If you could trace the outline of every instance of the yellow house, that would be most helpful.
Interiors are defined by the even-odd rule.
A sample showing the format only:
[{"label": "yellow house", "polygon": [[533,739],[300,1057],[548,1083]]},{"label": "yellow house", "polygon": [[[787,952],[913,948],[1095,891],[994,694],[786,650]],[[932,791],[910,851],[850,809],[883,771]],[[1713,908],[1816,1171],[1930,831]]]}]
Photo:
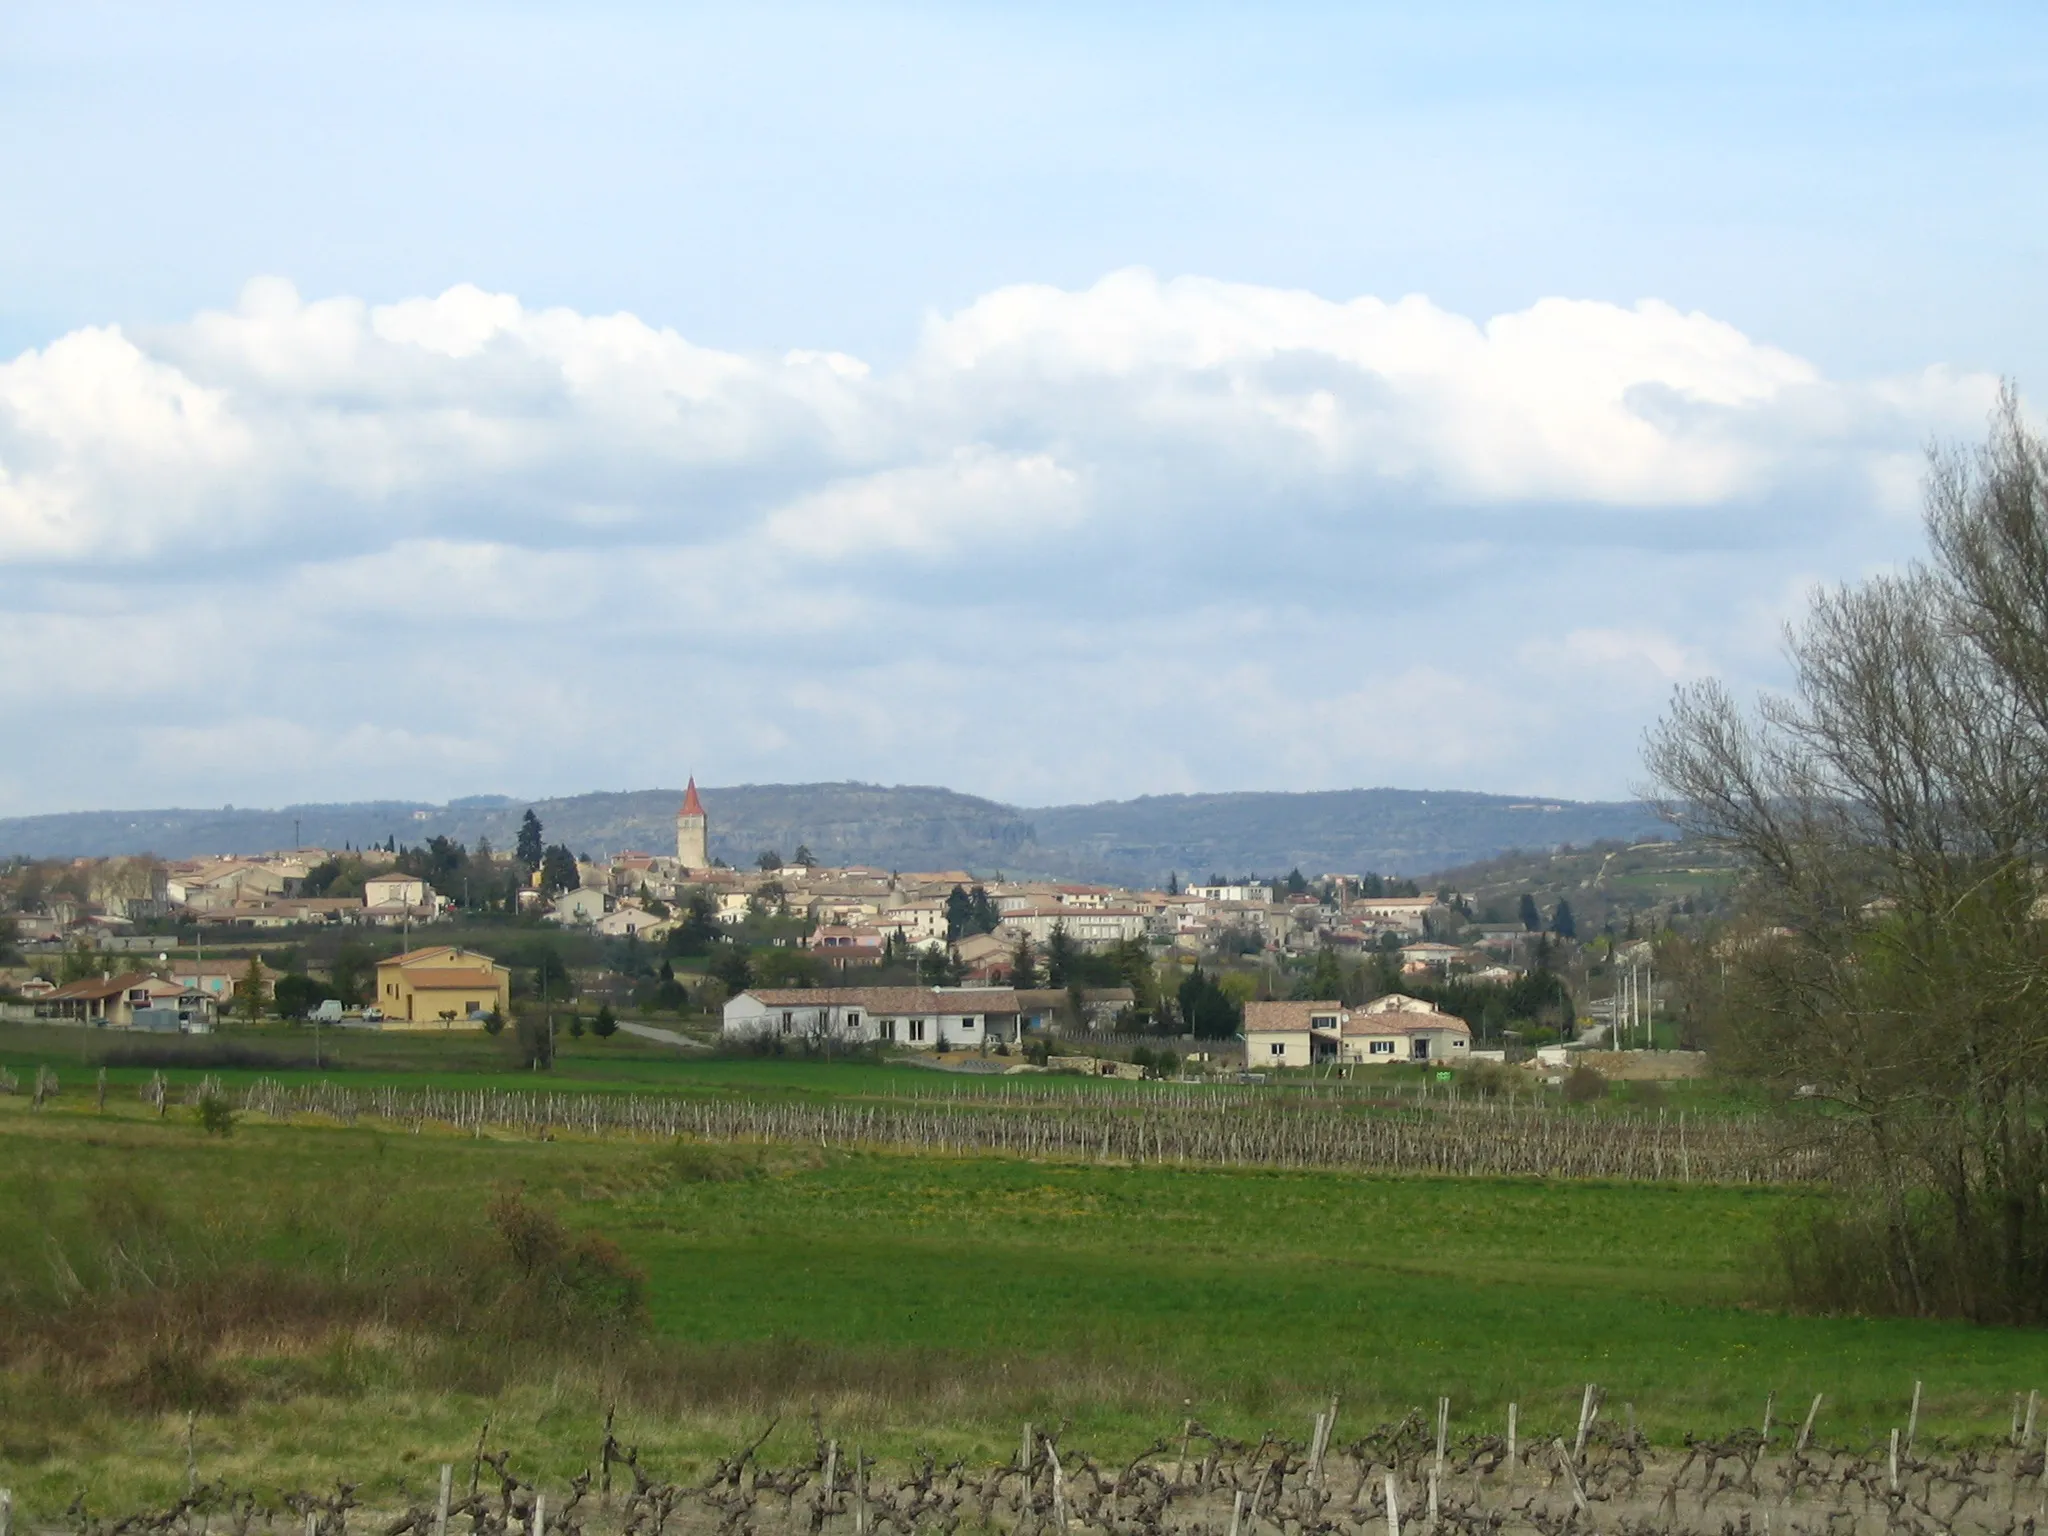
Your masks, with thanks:
[{"label": "yellow house", "polygon": [[510,971],[486,956],[455,947],[441,946],[410,951],[380,962],[376,968],[377,990],[376,1006],[385,1014],[385,1028],[470,1028],[472,1015],[493,1011],[508,1013]]}]

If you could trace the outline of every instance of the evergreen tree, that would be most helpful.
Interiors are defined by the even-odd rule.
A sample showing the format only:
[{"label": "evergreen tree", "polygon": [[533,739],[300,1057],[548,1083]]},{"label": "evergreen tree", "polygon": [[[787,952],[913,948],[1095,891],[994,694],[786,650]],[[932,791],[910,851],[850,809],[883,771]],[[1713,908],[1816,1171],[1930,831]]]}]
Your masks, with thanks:
[{"label": "evergreen tree", "polygon": [[970,932],[992,935],[1000,925],[1000,913],[984,886],[977,884],[970,894],[971,921]]},{"label": "evergreen tree", "polygon": [[799,844],[794,855],[794,863],[807,869],[816,867],[817,860],[806,844]]},{"label": "evergreen tree", "polygon": [[957,883],[947,896],[945,903],[947,938],[948,943],[956,942],[972,930],[971,925],[974,915],[972,901],[965,889]]},{"label": "evergreen tree", "polygon": [[1184,1025],[1190,1034],[1201,1038],[1222,1039],[1235,1034],[1242,1025],[1241,1010],[1214,980],[1198,965],[1180,984],[1177,997]]},{"label": "evergreen tree", "polygon": [[1177,896],[1182,893],[1176,870],[1170,873],[1166,893],[1171,896]]},{"label": "evergreen tree", "polygon": [[574,856],[565,846],[557,844],[546,849],[541,865],[541,888],[544,895],[552,895],[577,889],[580,883],[580,876]]},{"label": "evergreen tree", "polygon": [[724,985],[728,997],[735,996],[749,988],[753,982],[753,969],[746,949],[738,945],[722,945],[719,952],[712,960],[709,967],[710,974]]},{"label": "evergreen tree", "polygon": [[1078,948],[1066,931],[1063,921],[1056,921],[1049,937],[1046,952],[1046,985],[1053,988],[1064,988],[1069,985]]},{"label": "evergreen tree", "polygon": [[1020,936],[1011,957],[1011,985],[1020,990],[1036,989],[1039,983],[1037,963],[1028,935]]},{"label": "evergreen tree", "polygon": [[1540,931],[1543,925],[1540,912],[1532,894],[1525,891],[1520,897],[1518,917],[1525,930],[1531,932]]},{"label": "evergreen tree", "polygon": [[263,1004],[263,972],[260,958],[252,955],[239,984],[235,1001],[238,1008],[242,1011],[245,1023],[253,1025],[260,1016]]},{"label": "evergreen tree", "polygon": [[592,1024],[592,1032],[600,1039],[610,1038],[617,1031],[617,1021],[615,1015],[608,1002],[601,1005]]},{"label": "evergreen tree", "polygon": [[544,858],[543,827],[535,813],[530,807],[525,813],[517,838],[515,848],[515,858],[530,870],[539,868]]},{"label": "evergreen tree", "polygon": [[1560,899],[1551,921],[1551,932],[1563,939],[1574,939],[1576,935],[1575,919],[1568,901]]}]

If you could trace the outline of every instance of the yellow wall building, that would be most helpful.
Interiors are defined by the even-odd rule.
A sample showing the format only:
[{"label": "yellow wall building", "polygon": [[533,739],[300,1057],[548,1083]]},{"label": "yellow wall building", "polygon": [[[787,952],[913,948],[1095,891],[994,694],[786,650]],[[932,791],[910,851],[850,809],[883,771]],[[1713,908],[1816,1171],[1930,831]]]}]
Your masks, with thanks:
[{"label": "yellow wall building", "polygon": [[508,1013],[510,971],[483,954],[445,946],[411,951],[380,962],[376,968],[377,994],[375,1005],[385,1014],[385,1028],[473,1028],[472,1014],[494,1011]]}]

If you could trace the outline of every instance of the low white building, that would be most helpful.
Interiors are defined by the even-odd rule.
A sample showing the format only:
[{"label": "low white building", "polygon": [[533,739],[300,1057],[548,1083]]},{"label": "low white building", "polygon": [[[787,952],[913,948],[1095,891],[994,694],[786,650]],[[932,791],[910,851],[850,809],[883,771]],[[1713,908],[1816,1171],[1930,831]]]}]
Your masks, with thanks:
[{"label": "low white building", "polygon": [[553,902],[547,920],[574,926],[593,925],[605,916],[606,908],[606,895],[601,887],[585,886],[561,893]]},{"label": "low white building", "polygon": [[364,906],[369,908],[404,907],[421,908],[433,898],[431,888],[423,878],[401,873],[388,873],[369,877],[364,882]]},{"label": "low white building", "polygon": [[936,1049],[942,1044],[955,1048],[977,1048],[985,1044],[1015,1042],[1019,1007],[1010,987],[857,987],[801,989],[749,989],[736,995],[724,1005],[723,1034],[732,1039],[787,1038],[794,1043],[809,1040]]},{"label": "low white building", "polygon": [[610,912],[594,920],[591,925],[595,932],[608,937],[631,937],[650,942],[665,936],[675,925],[674,919],[661,917],[638,906],[620,905]]},{"label": "low white building", "polygon": [[1388,1065],[1404,1062],[1458,1062],[1469,1058],[1471,1031],[1464,1021],[1423,1000],[1400,994],[1389,994],[1355,1009],[1336,1001],[1256,1002],[1246,1004],[1244,1030],[1246,1067],[1253,1070],[1331,1065]]}]

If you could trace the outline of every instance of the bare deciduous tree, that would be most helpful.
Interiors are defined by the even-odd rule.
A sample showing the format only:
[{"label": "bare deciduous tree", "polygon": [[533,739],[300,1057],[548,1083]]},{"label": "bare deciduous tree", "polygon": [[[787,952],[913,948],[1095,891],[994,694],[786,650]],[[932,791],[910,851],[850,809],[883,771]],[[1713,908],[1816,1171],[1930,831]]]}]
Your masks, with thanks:
[{"label": "bare deciduous tree", "polygon": [[2048,939],[2042,875],[2048,842],[2048,448],[2027,430],[2016,394],[2006,390],[1981,449],[1933,455],[1927,485],[1928,564],[1820,595],[1789,640],[1794,690],[1744,711],[1717,682],[1684,688],[1646,745],[1647,762],[1682,827],[1737,851],[1749,873],[1743,922],[1719,941],[1721,1041],[1747,1071],[1832,1099],[1841,1112],[1827,1118],[1848,1199],[1787,1250],[1795,1287],[1818,1304],[2032,1322],[2048,1316],[2048,1155],[2040,1111],[2048,1080]]}]

